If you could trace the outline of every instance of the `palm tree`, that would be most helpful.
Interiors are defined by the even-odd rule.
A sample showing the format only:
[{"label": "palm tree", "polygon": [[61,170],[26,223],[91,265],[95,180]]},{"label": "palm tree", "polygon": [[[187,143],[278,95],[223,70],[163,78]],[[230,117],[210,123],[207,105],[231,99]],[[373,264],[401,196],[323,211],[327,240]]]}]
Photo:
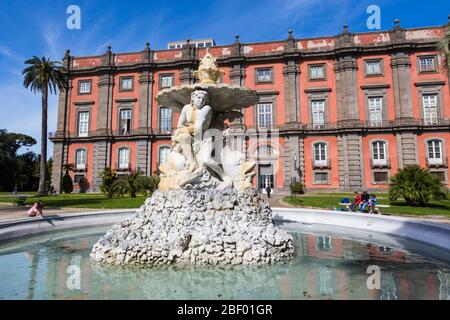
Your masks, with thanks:
[{"label": "palm tree", "polygon": [[42,92],[42,108],[41,141],[40,174],[38,194],[46,194],[46,185],[45,180],[46,176],[47,148],[47,120],[48,98],[48,93],[56,93],[58,88],[61,91],[67,89],[68,85],[66,74],[66,69],[62,66],[60,62],[53,61],[44,57],[40,58],[35,56],[24,63],[28,65],[22,72],[24,79],[23,84],[25,88],[30,88],[34,93],[38,92]]},{"label": "palm tree", "polygon": [[442,184],[437,177],[431,175],[428,169],[416,165],[412,165],[400,170],[395,176],[391,177],[391,181],[389,191],[389,198],[390,202],[395,202],[400,198],[404,198],[408,205],[417,206],[424,206],[432,199],[437,200],[446,199],[447,195]]},{"label": "palm tree", "polygon": [[132,171],[127,175],[119,178],[113,183],[113,187],[116,191],[117,194],[123,195],[124,193],[128,193],[131,198],[135,198],[139,191],[143,191],[146,187],[146,180],[141,172],[136,171]]},{"label": "palm tree", "polygon": [[448,28],[447,28],[444,35],[440,40],[438,44],[438,49],[442,55],[443,57],[443,62],[446,69],[450,74],[450,27]]}]

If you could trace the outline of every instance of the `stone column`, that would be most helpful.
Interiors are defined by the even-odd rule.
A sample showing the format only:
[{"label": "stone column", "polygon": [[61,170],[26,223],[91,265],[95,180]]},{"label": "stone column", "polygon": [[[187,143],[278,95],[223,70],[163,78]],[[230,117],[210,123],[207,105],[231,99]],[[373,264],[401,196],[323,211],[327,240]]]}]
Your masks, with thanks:
[{"label": "stone column", "polygon": [[285,54],[284,52],[285,65],[283,68],[284,81],[285,97],[284,97],[286,117],[286,123],[295,123],[299,121],[299,101],[300,83],[299,85],[300,68],[297,63],[298,54],[297,43],[293,36],[293,31],[289,30],[288,34],[288,38],[285,45]]},{"label": "stone column", "polygon": [[363,155],[361,151],[362,137],[357,134],[346,134],[338,136],[338,159],[339,181],[339,187],[341,191],[350,191],[361,190],[364,186],[364,165]]},{"label": "stone column", "polygon": [[179,78],[181,84],[191,84],[195,83],[195,79],[193,75],[193,71],[195,70],[196,64],[196,56],[197,54],[195,46],[191,45],[188,38],[184,46],[183,44],[181,62],[180,60],[181,68]]},{"label": "stone column", "polygon": [[57,128],[56,133],[57,142],[54,142],[52,173],[52,184],[56,192],[60,193],[61,182],[63,173],[63,166],[67,161],[67,138],[70,136],[68,131],[70,112],[70,99],[73,84],[70,78],[70,72],[72,65],[72,58],[70,55],[70,50],[66,50],[66,53],[63,59],[62,64],[68,72],[67,76],[68,78],[68,86],[67,90],[62,90],[59,95],[58,102]]},{"label": "stone column", "polygon": [[[242,53],[242,46],[239,40],[239,35],[235,35],[235,41],[233,45],[231,59],[231,68],[229,78],[230,76],[231,84],[234,85],[244,87],[245,83],[246,72],[244,62],[244,56]],[[232,122],[232,125],[238,126],[242,126],[245,122],[245,118],[243,117]],[[235,109],[243,114],[244,114],[244,109]]]}]

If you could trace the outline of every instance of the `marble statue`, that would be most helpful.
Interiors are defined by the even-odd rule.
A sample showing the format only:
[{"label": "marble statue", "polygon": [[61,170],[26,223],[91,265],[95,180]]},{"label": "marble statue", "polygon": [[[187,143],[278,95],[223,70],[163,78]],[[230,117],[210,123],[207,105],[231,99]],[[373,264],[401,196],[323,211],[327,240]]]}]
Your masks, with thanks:
[{"label": "marble statue", "polygon": [[216,59],[207,51],[194,75],[201,81],[197,84],[180,86],[161,90],[156,97],[158,103],[180,112],[179,121],[171,139],[171,148],[166,162],[159,165],[160,179],[158,189],[148,198],[134,216],[115,225],[94,245],[91,254],[92,259],[103,264],[118,265],[160,266],[169,264],[186,265],[263,265],[275,263],[291,258],[294,253],[293,239],[286,231],[275,226],[272,219],[272,212],[268,204],[261,199],[259,194],[252,186],[256,162],[247,160],[241,150],[234,150],[229,142],[230,128],[228,124],[243,116],[238,110],[256,104],[260,99],[254,90],[237,86],[216,83],[223,72],[217,68]]}]

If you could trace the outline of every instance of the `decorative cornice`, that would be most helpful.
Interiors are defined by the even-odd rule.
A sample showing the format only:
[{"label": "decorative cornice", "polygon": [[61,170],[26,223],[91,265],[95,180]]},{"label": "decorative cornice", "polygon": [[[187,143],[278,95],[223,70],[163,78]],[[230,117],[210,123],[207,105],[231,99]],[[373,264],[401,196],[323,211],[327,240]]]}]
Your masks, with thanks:
[{"label": "decorative cornice", "polygon": [[372,84],[369,84],[361,85],[361,89],[365,90],[374,89],[385,89],[390,88],[390,85],[386,83],[376,83]]},{"label": "decorative cornice", "polygon": [[82,100],[80,101],[75,101],[73,102],[75,106],[93,105],[96,102],[93,100]]},{"label": "decorative cornice", "polygon": [[442,86],[446,84],[446,81],[442,80],[427,80],[423,81],[419,81],[414,83],[414,84],[416,87],[425,86]]},{"label": "decorative cornice", "polygon": [[316,93],[327,92],[331,92],[332,90],[332,88],[328,87],[318,87],[314,88],[309,88],[304,90],[305,93]]},{"label": "decorative cornice", "polygon": [[114,101],[118,103],[136,102],[137,102],[137,98],[131,97],[125,97],[123,98],[116,98]]},{"label": "decorative cornice", "polygon": [[257,93],[259,95],[278,95],[279,93],[279,91],[275,90],[264,90],[262,91],[258,90]]}]

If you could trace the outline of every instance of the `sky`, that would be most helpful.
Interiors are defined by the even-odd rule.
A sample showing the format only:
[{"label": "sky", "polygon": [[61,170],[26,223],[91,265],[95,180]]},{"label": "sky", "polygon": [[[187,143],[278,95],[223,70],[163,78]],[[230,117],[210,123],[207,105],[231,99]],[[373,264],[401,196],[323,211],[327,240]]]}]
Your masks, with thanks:
[{"label": "sky", "polygon": [[[168,41],[212,37],[220,45],[232,44],[235,34],[239,34],[241,43],[286,39],[288,29],[294,29],[294,36],[298,38],[333,35],[340,33],[344,24],[348,24],[350,32],[369,32],[366,22],[369,16],[366,9],[372,4],[380,7],[382,30],[392,29],[395,18],[400,19],[400,26],[405,28],[442,25],[446,24],[450,13],[450,0],[409,1],[377,0],[366,1],[346,0],[252,0],[242,1],[224,0],[220,1],[210,0],[184,1],[152,0],[140,1],[126,0],[63,1],[0,0],[0,127],[12,132],[25,133],[35,138],[39,143],[30,149],[38,154],[40,149],[41,99],[39,94],[35,94],[23,87],[22,72],[25,60],[35,55],[50,57],[54,60],[61,60],[66,50],[70,48],[72,56],[101,55],[110,44],[113,52],[124,52],[141,51],[149,40],[152,49],[165,49]],[[81,29],[68,30],[66,22],[69,16],[66,9],[71,5],[78,5],[81,11]],[[49,132],[56,131],[57,95],[52,95],[49,101]],[[47,152],[51,156],[53,147],[50,141]]]}]

